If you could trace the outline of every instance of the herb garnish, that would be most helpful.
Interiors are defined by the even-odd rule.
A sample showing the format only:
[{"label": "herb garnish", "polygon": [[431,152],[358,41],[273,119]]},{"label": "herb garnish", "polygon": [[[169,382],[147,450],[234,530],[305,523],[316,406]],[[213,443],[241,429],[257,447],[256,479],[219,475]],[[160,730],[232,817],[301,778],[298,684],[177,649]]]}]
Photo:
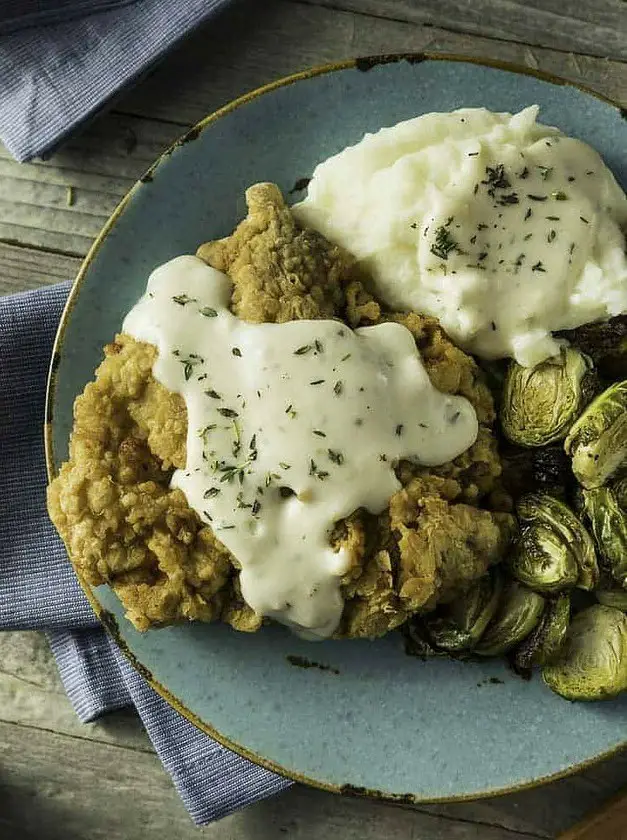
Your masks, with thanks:
[{"label": "herb garnish", "polygon": [[177,295],[171,297],[173,301],[179,305],[184,306],[191,302],[196,302],[197,300],[196,298],[192,298],[185,294]]},{"label": "herb garnish", "polygon": [[445,226],[441,226],[436,230],[434,243],[431,245],[430,250],[436,257],[446,261],[450,252],[458,249],[458,245],[448,230]]},{"label": "herb garnish", "polygon": [[220,400],[222,399],[221,395],[213,389],[209,389],[204,391],[205,395],[206,395],[213,399]]},{"label": "herb garnish", "polygon": [[400,437],[402,435],[404,426],[402,425],[404,424],[398,424],[395,429],[395,435]]},{"label": "herb garnish", "polygon": [[233,347],[231,351],[233,356],[240,357],[242,356],[241,350],[237,347]]},{"label": "herb garnish", "polygon": [[328,449],[328,456],[330,460],[334,463],[338,465],[342,465],[344,461],[344,457],[342,453],[338,451],[332,449]]},{"label": "herb garnish", "polygon": [[217,317],[217,311],[211,307],[206,306],[199,310],[202,316],[214,318],[212,317]]},{"label": "herb garnish", "polygon": [[228,408],[217,408],[218,412],[223,416],[231,418],[237,417],[239,416],[238,412],[232,409]]},{"label": "herb garnish", "polygon": [[546,271],[541,261],[537,261],[532,267],[532,271],[537,272],[542,272],[544,273]]},{"label": "herb garnish", "polygon": [[342,393],[343,389],[343,385],[342,381],[336,381],[333,387],[334,395],[338,396]]},{"label": "herb garnish", "polygon": [[294,350],[294,355],[303,355],[307,353],[312,349],[310,345],[304,345]]}]

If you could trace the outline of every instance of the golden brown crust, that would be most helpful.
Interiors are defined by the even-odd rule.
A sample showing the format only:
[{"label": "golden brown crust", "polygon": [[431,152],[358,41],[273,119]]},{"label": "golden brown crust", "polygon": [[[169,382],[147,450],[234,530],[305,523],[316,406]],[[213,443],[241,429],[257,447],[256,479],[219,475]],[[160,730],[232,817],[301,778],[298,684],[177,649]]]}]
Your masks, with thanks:
[{"label": "golden brown crust", "polygon": [[[352,564],[343,581],[345,608],[337,636],[376,637],[401,624],[413,611],[429,609],[485,572],[488,566],[500,559],[514,524],[511,516],[479,508],[498,486],[500,463],[490,427],[494,417],[492,399],[473,360],[452,344],[434,319],[410,313],[387,315],[367,290],[350,255],[313,232],[299,229],[275,185],[263,184],[247,190],[249,214],[231,237],[201,246],[197,255],[230,276],[234,284],[233,309],[241,317],[254,322],[339,317],[354,327],[392,319],[403,324],[413,333],[430,377],[440,391],[463,394],[472,402],[481,425],[476,444],[452,463],[428,470],[403,461],[396,472],[404,488],[392,497],[388,509],[377,518],[360,510],[335,526],[331,544],[348,550]],[[212,621],[220,618],[240,630],[257,630],[262,622],[243,601],[239,589],[237,563],[188,505],[182,492],[168,488],[172,469],[185,466],[187,419],[183,398],[166,390],[151,375],[156,349],[122,334],[108,347],[95,379],[76,400],[70,458],[48,490],[49,511],[80,574],[91,584],[109,583],[120,597],[130,619],[140,629],[188,620]]]}]

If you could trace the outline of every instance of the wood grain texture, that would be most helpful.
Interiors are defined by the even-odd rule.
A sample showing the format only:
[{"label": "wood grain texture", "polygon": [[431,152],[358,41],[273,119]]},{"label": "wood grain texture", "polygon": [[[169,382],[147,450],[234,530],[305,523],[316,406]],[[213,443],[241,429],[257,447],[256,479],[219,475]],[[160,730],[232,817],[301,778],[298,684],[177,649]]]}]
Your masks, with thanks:
[{"label": "wood grain texture", "polygon": [[[518,44],[504,39],[496,40],[398,20],[390,20],[350,11],[338,11],[319,5],[309,5],[293,0],[265,0],[263,4],[250,0],[241,1],[220,15],[213,24],[200,30],[134,91],[118,101],[116,110],[181,122],[192,123],[244,92],[281,77],[308,67],[348,58],[385,52],[422,51],[448,52],[477,57],[483,56],[517,63],[556,74],[592,88],[620,101],[627,101],[627,66],[616,61]],[[350,0],[356,10],[366,9],[368,2]],[[421,3],[421,8],[438,8],[437,0]],[[370,4],[384,8],[386,3],[373,0]],[[464,7],[474,8],[477,3],[464,1]],[[523,4],[507,2],[518,7],[519,15]]]},{"label": "wood grain texture", "polygon": [[0,150],[0,241],[56,250],[82,257],[118,201],[154,159],[190,125],[240,94],[280,77],[311,66],[353,56],[383,52],[431,50],[506,60],[555,73],[622,101],[627,99],[627,64],[528,47],[512,43],[456,34],[439,29],[280,0],[269,0],[261,6],[253,1],[239,3],[224,13],[209,27],[201,30],[137,88],[118,100],[115,112],[100,117],[46,161],[38,161],[25,167],[14,162],[5,150]]},{"label": "wood grain texture", "polygon": [[[185,839],[192,830],[176,795],[163,781],[167,779],[136,716],[130,710],[110,715],[90,725],[79,724],[65,695],[43,634],[15,632],[0,634],[0,744],[4,739],[5,751],[0,747],[0,838],[24,837],[45,840],[58,836],[131,840],[145,836],[141,834],[147,806],[155,810],[147,824],[155,829],[178,831],[173,836]],[[420,838],[427,840],[512,840],[518,838],[551,838],[600,805],[627,777],[627,753],[577,775],[536,790],[475,802],[404,809],[364,800],[347,799],[299,787],[254,807],[204,831],[208,837],[227,837],[231,840],[269,840],[287,833],[298,840],[313,840],[331,835],[345,840]],[[55,827],[64,815],[68,808],[73,835],[37,834],[42,820]],[[43,788],[32,814],[27,817],[17,808],[32,787]],[[156,806],[150,796],[139,808],[135,799],[154,778],[157,791],[166,791]],[[134,773],[142,773],[143,780],[137,791],[129,782]],[[118,806],[112,815],[105,806],[113,799]],[[101,787],[94,785],[93,775],[102,773]],[[11,769],[10,775],[3,775],[2,767]]]},{"label": "wood grain texture", "polygon": [[623,789],[611,802],[607,803],[600,811],[596,812],[571,829],[560,835],[559,840],[605,840],[605,838],[612,838],[612,840],[627,840],[627,789]]},{"label": "wood grain texture", "polygon": [[446,28],[454,31],[563,50],[623,60],[627,60],[627,16],[623,0],[576,0],[570,3],[559,0],[446,0],[348,0],[294,0],[339,9],[345,9],[376,16]]},{"label": "wood grain texture", "polygon": [[[48,160],[19,166],[0,148],[0,294],[72,279],[94,237],[117,202],[160,152],[194,122],[244,92],[307,66],[374,53],[430,50],[511,61],[561,75],[627,104],[626,6],[623,0],[530,0],[285,0],[240,0],[185,43],[135,89],[116,100],[115,110],[99,117]],[[577,775],[534,790],[483,801],[402,809],[366,801],[345,799],[299,787],[202,830],[194,829],[135,714],[127,710],[86,726],[79,724],[65,695],[46,643],[39,633],[0,633],[0,840],[122,840],[208,837],[223,840],[319,840],[327,837],[350,840],[514,840],[518,838],[555,838],[627,782],[627,753]]]}]

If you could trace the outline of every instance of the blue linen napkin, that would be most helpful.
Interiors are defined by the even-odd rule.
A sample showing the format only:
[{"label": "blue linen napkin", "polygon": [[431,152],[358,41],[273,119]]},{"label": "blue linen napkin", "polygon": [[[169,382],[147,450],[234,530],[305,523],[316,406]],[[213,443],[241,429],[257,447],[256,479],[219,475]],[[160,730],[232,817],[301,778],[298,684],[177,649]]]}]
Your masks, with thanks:
[{"label": "blue linen napkin", "polygon": [[112,641],[101,629],[75,577],[63,545],[48,518],[45,505],[46,478],[42,434],[46,376],[56,328],[70,285],[66,283],[31,292],[0,298],[0,629],[45,629],[65,687],[79,718],[86,722],[116,708],[134,704],[160,758],[195,823],[204,824],[287,787],[292,783],[230,752],[200,731],[158,696],[121,655]]},{"label": "blue linen napkin", "polygon": [[[68,20],[71,15],[66,12],[59,23],[59,9],[55,13],[57,22],[43,24],[0,35],[0,137],[16,160],[24,161],[55,148],[67,134],[103,106],[108,99],[146,71],[180,40],[230,0],[139,0],[123,2],[112,0],[49,0],[41,4],[27,0],[27,10],[40,5],[52,15],[52,6],[76,7],[83,4],[83,16]],[[16,0],[3,0],[7,5],[6,26],[14,29],[19,23],[17,16],[21,3]],[[2,0],[0,0],[0,34],[2,30]],[[110,8],[104,11],[94,11],[98,6]],[[12,19],[10,7],[16,7]]]}]

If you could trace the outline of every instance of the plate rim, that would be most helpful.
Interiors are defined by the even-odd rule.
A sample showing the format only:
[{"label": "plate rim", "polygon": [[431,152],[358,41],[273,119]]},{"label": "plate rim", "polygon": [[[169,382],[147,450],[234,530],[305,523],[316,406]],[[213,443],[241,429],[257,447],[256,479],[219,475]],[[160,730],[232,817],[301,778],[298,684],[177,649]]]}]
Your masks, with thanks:
[{"label": "plate rim", "polygon": [[[56,332],[48,371],[45,402],[44,446],[48,484],[59,474],[54,455],[52,432],[52,407],[55,400],[58,364],[71,314],[86,277],[104,242],[137,192],[151,182],[156,171],[180,147],[198,138],[205,128],[244,105],[268,93],[304,80],[344,70],[367,72],[378,66],[406,61],[411,64],[433,61],[467,63],[530,77],[558,86],[574,88],[616,109],[623,119],[627,119],[627,106],[586,86],[549,72],[502,60],[446,52],[410,51],[378,54],[341,60],[313,66],[258,87],[234,99],[201,119],[166,148],[122,197],[92,243],[80,266],[69,292]],[[289,770],[225,736],[190,710],[151,674],[149,669],[139,661],[122,636],[115,616],[103,607],[96,597],[91,586],[73,565],[74,572],[97,618],[130,664],[164,700],[188,721],[223,746],[250,761],[287,779],[325,791],[361,798],[399,804],[442,804],[472,801],[529,790],[571,776],[622,752],[627,748],[627,739],[593,757],[569,766],[559,771],[515,784],[472,793],[438,797],[396,793],[346,784],[333,784]]]}]

